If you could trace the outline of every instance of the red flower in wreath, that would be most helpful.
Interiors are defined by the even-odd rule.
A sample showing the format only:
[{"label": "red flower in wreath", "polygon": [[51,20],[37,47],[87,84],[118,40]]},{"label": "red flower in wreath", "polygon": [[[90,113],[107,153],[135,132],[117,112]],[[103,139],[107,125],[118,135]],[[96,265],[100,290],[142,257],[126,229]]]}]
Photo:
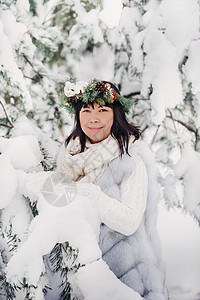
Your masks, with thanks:
[{"label": "red flower in wreath", "polygon": [[114,100],[118,99],[117,98],[116,95],[116,91],[113,92]]}]

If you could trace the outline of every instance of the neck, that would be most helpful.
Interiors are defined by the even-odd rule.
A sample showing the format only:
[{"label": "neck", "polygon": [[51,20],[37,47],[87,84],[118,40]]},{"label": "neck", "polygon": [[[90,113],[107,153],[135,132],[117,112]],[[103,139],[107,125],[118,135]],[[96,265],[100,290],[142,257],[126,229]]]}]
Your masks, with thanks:
[{"label": "neck", "polygon": [[88,137],[89,142],[92,144],[98,143],[106,139],[107,137],[108,139],[109,134],[108,136],[98,141],[93,141]]}]

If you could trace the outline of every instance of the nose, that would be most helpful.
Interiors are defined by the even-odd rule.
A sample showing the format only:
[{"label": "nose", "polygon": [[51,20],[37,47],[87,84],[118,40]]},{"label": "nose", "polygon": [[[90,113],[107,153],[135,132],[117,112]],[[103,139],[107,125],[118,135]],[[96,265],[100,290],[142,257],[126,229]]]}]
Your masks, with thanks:
[{"label": "nose", "polygon": [[99,114],[94,111],[90,114],[89,124],[90,123],[97,123],[101,120],[99,118]]}]

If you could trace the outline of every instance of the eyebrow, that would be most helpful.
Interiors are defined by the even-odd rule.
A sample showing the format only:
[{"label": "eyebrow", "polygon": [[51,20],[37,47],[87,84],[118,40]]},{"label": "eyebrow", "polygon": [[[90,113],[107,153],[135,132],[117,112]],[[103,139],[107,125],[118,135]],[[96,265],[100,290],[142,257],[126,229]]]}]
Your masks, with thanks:
[{"label": "eyebrow", "polygon": [[[90,108],[92,106],[88,105],[85,107],[83,107],[83,109],[86,108]],[[98,108],[103,107],[99,105]],[[103,104],[103,106],[104,106],[104,105]]]}]

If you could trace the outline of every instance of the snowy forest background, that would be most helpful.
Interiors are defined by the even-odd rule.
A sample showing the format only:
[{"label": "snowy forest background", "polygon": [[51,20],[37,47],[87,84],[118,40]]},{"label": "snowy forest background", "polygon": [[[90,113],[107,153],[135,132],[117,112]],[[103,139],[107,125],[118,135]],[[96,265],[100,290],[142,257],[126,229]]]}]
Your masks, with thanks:
[{"label": "snowy forest background", "polygon": [[[26,238],[28,227],[34,216],[34,205],[21,195],[18,186],[20,171],[31,172],[37,170],[40,160],[44,170],[53,170],[57,153],[64,139],[70,133],[74,120],[60,106],[59,92],[63,89],[66,78],[72,76],[79,80],[89,81],[94,78],[110,81],[119,86],[122,95],[136,98],[137,102],[128,116],[129,120],[141,128],[144,139],[155,153],[159,172],[161,199],[159,206],[158,230],[161,238],[163,254],[167,269],[167,282],[172,300],[200,300],[200,241],[199,237],[200,215],[200,153],[200,1],[196,0],[42,0],[0,0],[0,7],[0,207],[1,211],[0,264],[1,277],[5,278],[4,269],[11,254]],[[11,292],[8,299],[15,299]]]}]

